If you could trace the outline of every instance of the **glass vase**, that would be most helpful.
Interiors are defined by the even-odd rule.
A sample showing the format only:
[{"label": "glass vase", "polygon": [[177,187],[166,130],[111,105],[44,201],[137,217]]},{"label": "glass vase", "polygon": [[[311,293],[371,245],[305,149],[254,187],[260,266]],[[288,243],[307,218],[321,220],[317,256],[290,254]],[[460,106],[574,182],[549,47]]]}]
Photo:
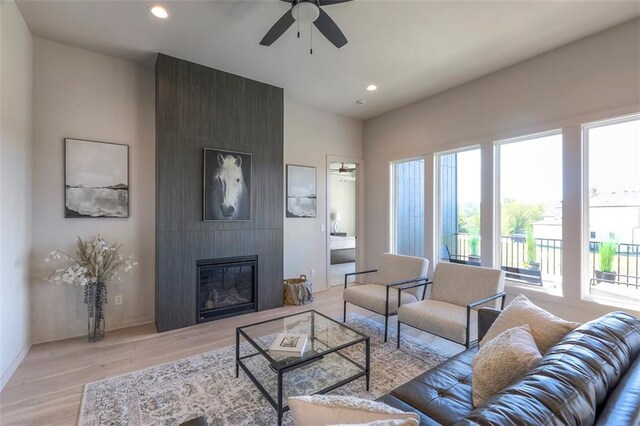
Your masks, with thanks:
[{"label": "glass vase", "polygon": [[105,334],[105,305],[107,301],[106,286],[103,282],[99,281],[95,283],[85,285],[85,302],[87,306],[88,322],[88,342],[94,342],[99,341],[103,339]]}]

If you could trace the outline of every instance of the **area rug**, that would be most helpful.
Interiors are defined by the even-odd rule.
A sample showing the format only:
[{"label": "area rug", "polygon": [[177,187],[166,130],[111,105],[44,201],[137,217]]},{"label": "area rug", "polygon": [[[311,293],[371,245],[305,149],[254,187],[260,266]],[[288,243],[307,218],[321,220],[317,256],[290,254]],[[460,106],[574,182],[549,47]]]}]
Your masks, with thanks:
[{"label": "area rug", "polygon": [[[231,346],[225,348],[169,363],[152,367],[85,385],[78,425],[177,425],[187,420],[201,416],[205,417],[210,425],[276,425],[277,419],[275,411],[247,376],[241,372],[240,377],[235,379],[235,348]],[[395,337],[390,337],[387,343],[383,343],[384,328],[378,323],[357,314],[349,314],[348,324],[371,337],[371,377],[370,390],[366,392],[364,376],[331,392],[337,395],[352,395],[369,399],[375,399],[444,361],[447,357],[427,344],[409,336],[403,336],[401,350],[396,350]],[[288,425],[292,424],[289,411],[284,416],[283,424]],[[353,348],[354,359],[361,357],[362,349]],[[314,380],[314,374],[306,374],[305,380]]]}]

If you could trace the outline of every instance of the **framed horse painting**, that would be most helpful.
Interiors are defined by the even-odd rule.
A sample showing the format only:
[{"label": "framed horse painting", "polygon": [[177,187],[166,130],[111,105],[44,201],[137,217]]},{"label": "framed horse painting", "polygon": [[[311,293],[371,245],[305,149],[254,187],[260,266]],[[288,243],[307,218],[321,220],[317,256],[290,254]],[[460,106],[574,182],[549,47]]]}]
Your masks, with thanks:
[{"label": "framed horse painting", "polygon": [[246,221],[251,220],[251,194],[252,160],[251,154],[216,149],[204,148],[203,221]]}]

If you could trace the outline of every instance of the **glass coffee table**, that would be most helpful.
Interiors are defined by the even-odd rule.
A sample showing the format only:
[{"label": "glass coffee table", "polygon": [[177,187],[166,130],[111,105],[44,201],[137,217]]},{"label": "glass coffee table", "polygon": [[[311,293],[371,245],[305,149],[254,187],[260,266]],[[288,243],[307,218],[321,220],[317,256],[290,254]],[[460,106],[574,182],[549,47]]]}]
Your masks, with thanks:
[{"label": "glass coffee table", "polygon": [[[369,390],[370,374],[370,338],[348,326],[313,310],[303,312],[236,328],[236,378],[241,368],[278,413],[278,426],[282,421],[283,413],[289,409],[286,403],[287,397],[326,393],[361,377],[366,376],[366,389]],[[285,353],[268,351],[279,333],[307,334],[307,345],[301,356],[289,355]]]}]

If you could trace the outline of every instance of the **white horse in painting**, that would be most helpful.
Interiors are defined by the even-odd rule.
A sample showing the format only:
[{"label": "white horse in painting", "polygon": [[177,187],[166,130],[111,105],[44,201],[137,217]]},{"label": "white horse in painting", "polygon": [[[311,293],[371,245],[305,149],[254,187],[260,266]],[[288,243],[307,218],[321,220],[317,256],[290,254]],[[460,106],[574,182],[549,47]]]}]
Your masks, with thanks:
[{"label": "white horse in painting", "polygon": [[242,166],[242,158],[239,156],[217,154],[218,166],[213,176],[216,196],[214,198],[213,212],[216,219],[237,220],[249,220],[249,206],[248,191],[244,181]]}]

